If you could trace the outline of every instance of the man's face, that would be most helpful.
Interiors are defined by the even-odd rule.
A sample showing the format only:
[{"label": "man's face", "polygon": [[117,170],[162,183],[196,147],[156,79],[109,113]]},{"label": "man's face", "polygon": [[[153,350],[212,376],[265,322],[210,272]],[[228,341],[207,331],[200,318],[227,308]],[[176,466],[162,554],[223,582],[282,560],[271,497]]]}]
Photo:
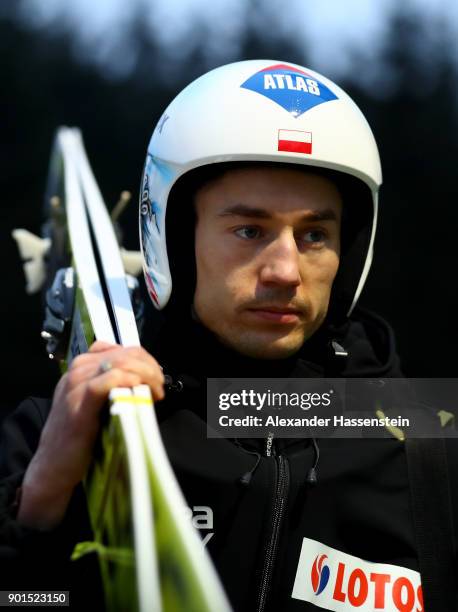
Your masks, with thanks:
[{"label": "man's face", "polygon": [[195,311],[201,322],[226,345],[247,356],[264,359],[286,358],[296,352],[321,325],[327,313],[331,289],[339,265],[341,198],[335,185],[326,178],[291,168],[255,166],[230,170],[217,179],[203,186],[194,197],[197,217],[195,243],[197,281],[194,299]]}]

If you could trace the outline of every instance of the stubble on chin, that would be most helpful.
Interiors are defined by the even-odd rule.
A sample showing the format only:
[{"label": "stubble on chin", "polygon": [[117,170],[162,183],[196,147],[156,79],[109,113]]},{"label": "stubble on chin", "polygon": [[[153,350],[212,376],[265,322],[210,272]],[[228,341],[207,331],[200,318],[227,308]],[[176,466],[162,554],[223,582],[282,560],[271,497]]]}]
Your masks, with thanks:
[{"label": "stubble on chin", "polygon": [[275,333],[273,330],[265,331],[242,328],[233,325],[213,333],[223,345],[245,356],[257,359],[264,360],[286,359],[296,353],[302,346],[305,340],[304,330],[301,328],[287,334]]}]

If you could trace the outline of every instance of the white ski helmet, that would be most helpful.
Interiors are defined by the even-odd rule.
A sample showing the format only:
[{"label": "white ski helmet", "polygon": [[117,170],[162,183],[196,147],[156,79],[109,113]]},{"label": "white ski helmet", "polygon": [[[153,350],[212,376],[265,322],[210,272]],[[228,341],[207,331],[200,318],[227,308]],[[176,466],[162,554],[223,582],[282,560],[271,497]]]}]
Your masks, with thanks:
[{"label": "white ski helmet", "polygon": [[[321,74],[298,65],[271,60],[249,60],[234,63],[214,69],[189,84],[169,105],[158,122],[149,143],[140,191],[140,240],[144,263],[144,273],[149,294],[156,308],[161,309],[168,303],[176,279],[172,279],[167,249],[166,228],[166,213],[174,189],[195,171],[213,164],[251,162],[272,162],[314,167],[315,171],[328,173],[358,186],[349,199],[343,195],[345,216],[359,200],[359,210],[365,211],[365,220],[343,250],[339,272],[333,287],[334,300],[338,299],[341,316],[349,315],[357,302],[371,265],[377,214],[377,199],[381,178],[381,168],[376,142],[366,119],[351,98],[339,87]],[[175,204],[173,226],[188,225],[184,208],[191,205],[189,197]],[[185,231],[193,235],[193,229],[186,226]]]}]

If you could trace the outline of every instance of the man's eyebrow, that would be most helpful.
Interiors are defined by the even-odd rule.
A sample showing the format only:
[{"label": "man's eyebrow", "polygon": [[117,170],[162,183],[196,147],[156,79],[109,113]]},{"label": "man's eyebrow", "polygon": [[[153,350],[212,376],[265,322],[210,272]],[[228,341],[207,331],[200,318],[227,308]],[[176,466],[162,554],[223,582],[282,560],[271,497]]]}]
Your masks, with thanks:
[{"label": "man's eyebrow", "polygon": [[[218,213],[218,217],[238,216],[247,218],[270,219],[272,218],[272,214],[268,211],[262,208],[252,207],[242,204],[235,204],[224,209]],[[337,214],[333,209],[329,208],[330,209],[316,210],[310,210],[305,213],[300,221],[306,222],[337,221]]]},{"label": "man's eyebrow", "polygon": [[251,207],[243,204],[236,204],[223,209],[223,210],[218,213],[218,217],[236,216],[256,218],[270,219],[272,216],[267,210],[260,208]]}]

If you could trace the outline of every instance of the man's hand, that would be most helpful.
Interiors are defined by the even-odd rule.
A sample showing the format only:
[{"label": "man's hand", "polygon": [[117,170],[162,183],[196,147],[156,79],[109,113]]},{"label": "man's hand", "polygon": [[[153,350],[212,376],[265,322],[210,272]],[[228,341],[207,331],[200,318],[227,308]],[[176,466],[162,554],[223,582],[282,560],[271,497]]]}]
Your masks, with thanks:
[{"label": "man's hand", "polygon": [[164,398],[164,377],[157,361],[141,347],[126,348],[98,341],[93,344],[87,353],[77,356],[66,374],[61,378],[56,388],[50,413],[42,432],[38,448],[26,472],[23,483],[21,501],[17,516],[20,523],[29,527],[41,529],[50,529],[58,524],[63,518],[74,488],[84,477],[91,461],[93,448],[100,425],[99,414],[106,401],[110,390],[115,387],[130,387],[142,384],[148,384],[156,401]]}]

